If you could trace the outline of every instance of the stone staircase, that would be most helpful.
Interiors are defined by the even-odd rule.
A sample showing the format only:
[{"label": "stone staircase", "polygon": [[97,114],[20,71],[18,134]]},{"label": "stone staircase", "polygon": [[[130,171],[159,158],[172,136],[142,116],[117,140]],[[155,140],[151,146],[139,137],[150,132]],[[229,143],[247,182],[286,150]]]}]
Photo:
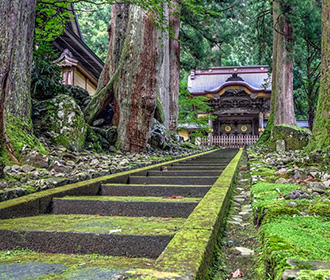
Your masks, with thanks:
[{"label": "stone staircase", "polygon": [[96,254],[110,256],[146,257],[156,259],[163,251],[174,236],[180,229],[195,208],[216,181],[219,175],[237,153],[237,149],[218,150],[202,156],[197,156],[187,160],[167,164],[136,172],[122,178],[101,184],[96,192],[68,195],[60,197],[53,197],[48,212],[41,215],[15,218],[1,220],[0,229],[0,250],[10,250],[21,248],[43,253],[62,254]]}]

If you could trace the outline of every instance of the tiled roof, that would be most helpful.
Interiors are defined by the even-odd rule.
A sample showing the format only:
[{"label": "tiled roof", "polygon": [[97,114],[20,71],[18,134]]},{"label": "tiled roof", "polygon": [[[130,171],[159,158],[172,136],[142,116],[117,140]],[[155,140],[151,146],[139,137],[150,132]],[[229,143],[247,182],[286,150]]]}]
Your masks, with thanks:
[{"label": "tiled roof", "polygon": [[[235,85],[244,86],[248,87],[253,91],[265,90],[270,91],[271,89],[271,76],[268,72],[269,66],[242,66],[240,67],[221,67],[211,68],[207,70],[194,70],[191,74],[188,79],[188,89],[190,93],[201,93],[214,92],[219,90],[228,84],[228,86]],[[237,75],[237,77],[233,77]]]}]

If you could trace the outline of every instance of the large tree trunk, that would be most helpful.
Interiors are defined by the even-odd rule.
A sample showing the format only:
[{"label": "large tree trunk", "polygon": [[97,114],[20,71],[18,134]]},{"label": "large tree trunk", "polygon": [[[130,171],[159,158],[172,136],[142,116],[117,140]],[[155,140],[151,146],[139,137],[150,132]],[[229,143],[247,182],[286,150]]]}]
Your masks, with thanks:
[{"label": "large tree trunk", "polygon": [[329,150],[330,144],[330,45],[329,41],[330,35],[330,0],[323,0],[322,3],[322,67],[318,104],[315,116],[315,121],[313,129],[313,133],[311,141],[309,146],[313,149],[319,148]]},{"label": "large tree trunk", "polygon": [[267,144],[271,137],[271,132],[274,125],[283,124],[296,125],[296,121],[294,112],[293,89],[293,59],[292,55],[293,41],[293,30],[288,21],[283,14],[281,5],[278,1],[273,1],[273,21],[274,25],[273,36],[273,56],[272,79],[272,85],[271,108],[270,115],[265,130],[258,141],[258,144]]},{"label": "large tree trunk", "polygon": [[180,66],[180,46],[179,42],[180,28],[180,19],[179,6],[177,1],[173,1],[174,7],[174,16],[170,16],[170,25],[174,31],[173,38],[171,38],[169,43],[170,55],[169,59],[170,63],[170,76],[169,99],[169,120],[170,124],[169,127],[171,131],[176,131],[178,123],[178,115],[179,111],[178,104],[179,88]]},{"label": "large tree trunk", "polygon": [[38,144],[36,139],[33,135],[31,113],[30,84],[33,43],[36,9],[36,0],[18,0],[6,1],[2,0],[0,3],[0,32],[1,36],[0,49],[0,118],[1,138],[2,152],[8,152],[14,161],[18,162],[23,146],[27,145],[31,147]]},{"label": "large tree trunk", "polygon": [[113,124],[118,126],[118,138],[117,145],[122,151],[139,152],[145,151],[156,106],[157,90],[156,84],[157,70],[157,61],[156,57],[157,43],[157,30],[152,21],[145,12],[137,6],[126,4],[125,5],[117,4],[113,6],[110,30],[110,39],[108,55],[104,70],[99,81],[98,90],[92,99],[85,112],[86,119],[90,124],[98,113],[110,102],[114,105],[115,116]]},{"label": "large tree trunk", "polygon": [[103,110],[110,102],[114,108],[114,112],[115,114],[112,121],[113,125],[117,126],[119,121],[119,115],[118,106],[113,89],[113,84],[116,72],[118,68],[126,36],[127,27],[129,19],[129,4],[122,4],[120,5],[113,5],[111,9],[111,22],[108,30],[109,36],[109,46],[106,61],[98,82],[97,92],[93,95],[93,99],[89,104],[85,111],[85,118],[88,124],[92,124],[93,120]]},{"label": "large tree trunk", "polygon": [[281,3],[274,1],[273,4],[274,25],[273,60],[272,94],[275,95],[275,100],[274,125],[281,124],[296,125],[296,121],[294,113],[293,90],[293,59],[292,55],[293,41],[293,30],[285,16],[281,15],[282,11]]},{"label": "large tree trunk", "polygon": [[130,5],[129,14],[129,20],[125,42],[121,56],[118,77],[114,84],[114,90],[119,110],[118,141],[117,145],[122,151],[141,152],[145,151],[156,106],[156,100],[157,96],[156,87],[156,49],[157,31],[155,25],[145,12],[140,8],[134,5]]}]

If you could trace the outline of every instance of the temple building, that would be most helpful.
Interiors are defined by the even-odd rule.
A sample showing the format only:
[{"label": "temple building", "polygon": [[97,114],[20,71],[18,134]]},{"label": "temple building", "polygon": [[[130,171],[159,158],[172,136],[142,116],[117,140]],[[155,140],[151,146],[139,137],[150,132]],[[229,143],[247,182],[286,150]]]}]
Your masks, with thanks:
[{"label": "temple building", "polygon": [[200,112],[204,117],[206,113],[210,116],[209,121],[210,130],[209,137],[226,136],[240,136],[249,135],[257,137],[264,129],[265,124],[269,116],[270,109],[271,87],[271,76],[268,66],[242,66],[238,67],[217,67],[206,70],[193,70],[188,79],[188,89],[192,96],[204,96],[209,98],[209,104],[212,108],[212,112]]},{"label": "temple building", "polygon": [[104,63],[84,42],[74,10],[73,3],[69,6],[74,16],[66,25],[66,28],[63,33],[54,40],[52,44],[59,53],[59,57],[57,60],[58,65],[61,66],[63,79],[64,84],[73,85],[81,87],[88,91],[90,95],[93,95],[96,90],[99,77],[103,69]]}]

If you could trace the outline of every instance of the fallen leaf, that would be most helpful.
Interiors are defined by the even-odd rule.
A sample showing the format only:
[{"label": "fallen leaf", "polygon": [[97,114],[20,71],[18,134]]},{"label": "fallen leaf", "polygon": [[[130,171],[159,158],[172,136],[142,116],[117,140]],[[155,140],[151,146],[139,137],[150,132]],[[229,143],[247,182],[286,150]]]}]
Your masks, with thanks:
[{"label": "fallen leaf", "polygon": [[236,278],[242,276],[242,274],[240,270],[238,268],[236,271],[231,273],[233,278]]},{"label": "fallen leaf", "polygon": [[184,199],[184,197],[182,196],[170,196],[172,197],[168,197],[168,199]]}]

